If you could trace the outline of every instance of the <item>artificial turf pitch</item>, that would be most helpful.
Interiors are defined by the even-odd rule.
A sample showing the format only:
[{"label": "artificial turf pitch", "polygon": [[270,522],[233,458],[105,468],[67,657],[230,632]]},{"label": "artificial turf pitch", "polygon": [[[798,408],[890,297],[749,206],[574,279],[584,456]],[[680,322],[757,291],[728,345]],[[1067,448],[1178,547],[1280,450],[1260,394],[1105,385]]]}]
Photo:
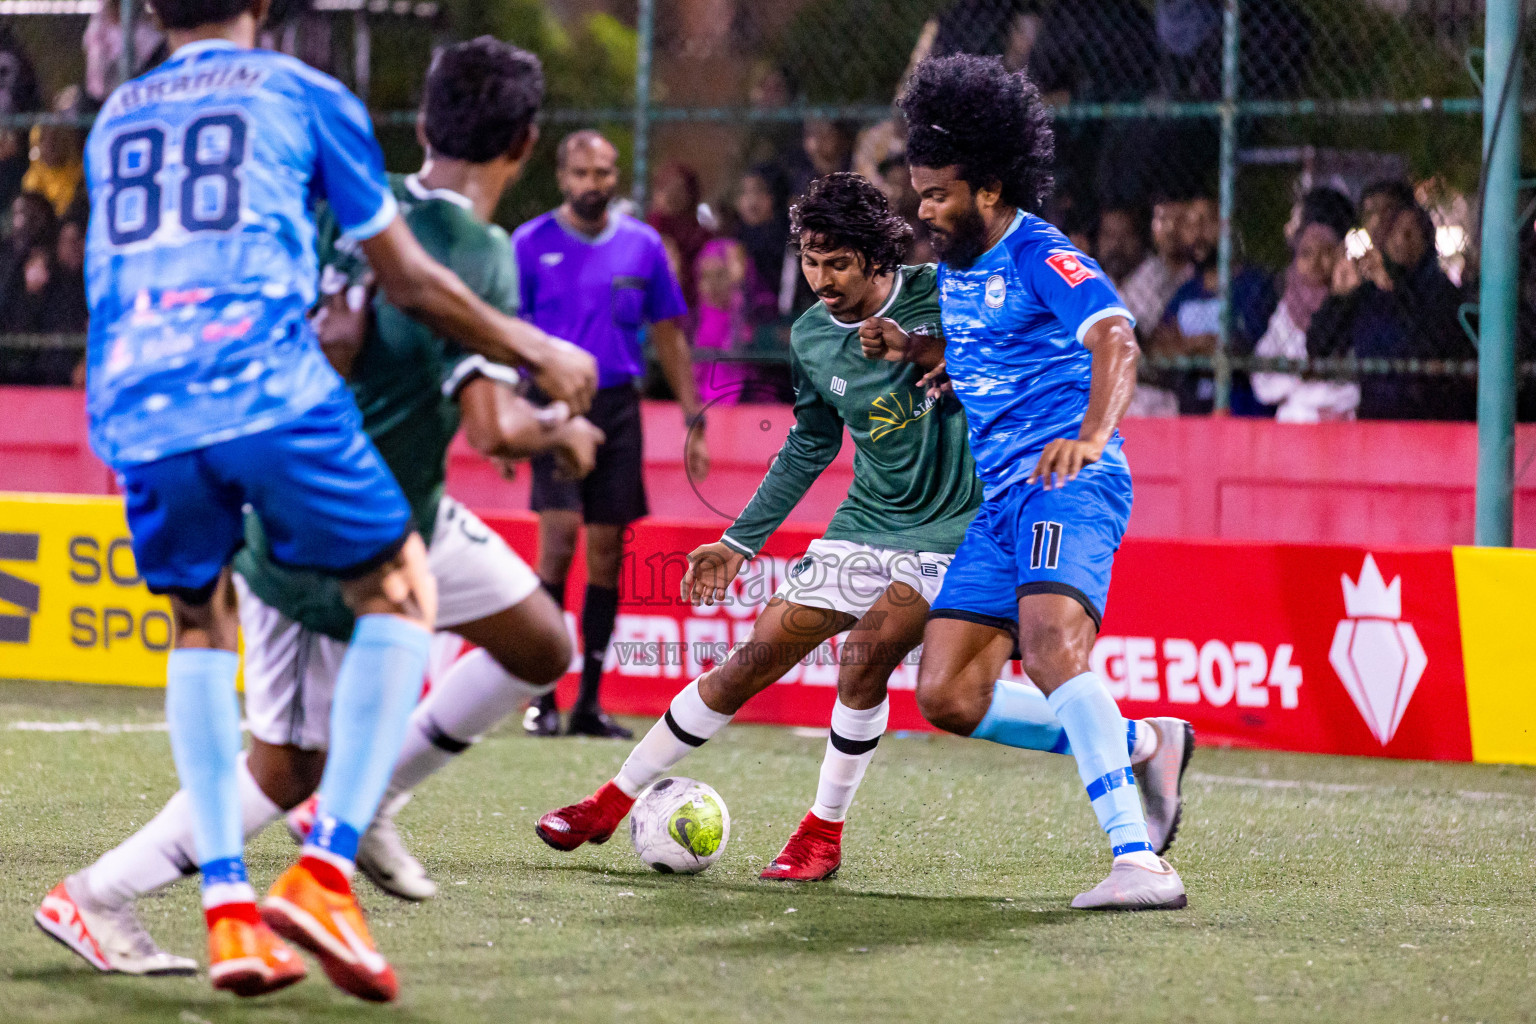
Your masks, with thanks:
[{"label": "artificial turf pitch", "polygon": [[[1190,891],[1186,912],[1100,916],[1069,911],[1070,898],[1102,877],[1108,856],[1069,760],[932,735],[891,735],[883,741],[845,832],[845,867],[831,883],[789,885],[756,879],[809,805],[824,741],[778,728],[732,727],[679,767],[718,788],[732,809],[732,837],[722,862],[701,877],[660,877],[637,862],[622,831],[606,846],[559,855],[534,837],[536,815],[586,794],[615,770],[628,747],[604,740],[529,740],[512,724],[427,784],[400,819],[403,833],[443,887],[436,901],[407,906],[358,882],[379,942],[402,978],[401,1001],[382,1009],[337,994],[316,968],[302,985],[253,1003],[214,993],[205,980],[103,977],[35,929],[30,915],[46,890],[153,815],[176,787],[166,734],[156,731],[42,732],[16,723],[78,721],[149,726],[163,718],[159,691],[0,683],[0,1021],[228,1024],[244,1021],[821,1021],[1507,1021],[1536,1020],[1536,770],[1200,749],[1191,765],[1184,828],[1171,854]],[[185,882],[140,905],[145,922],[165,948],[203,958],[196,886]],[[255,842],[249,864],[258,887],[276,876],[294,850],[276,827]]]}]

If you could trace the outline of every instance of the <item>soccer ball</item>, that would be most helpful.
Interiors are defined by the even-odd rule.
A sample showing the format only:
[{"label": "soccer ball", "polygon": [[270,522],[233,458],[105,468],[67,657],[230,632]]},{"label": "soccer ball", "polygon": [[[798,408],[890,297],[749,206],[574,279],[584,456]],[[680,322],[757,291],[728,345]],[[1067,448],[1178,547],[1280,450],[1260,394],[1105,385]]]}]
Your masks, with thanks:
[{"label": "soccer ball", "polygon": [[716,791],[708,785],[688,778],[673,777],[660,780],[646,790],[637,800],[631,812],[631,838],[637,856],[650,867],[661,873],[695,874],[704,871],[719,859],[729,838],[730,818],[725,803]]}]

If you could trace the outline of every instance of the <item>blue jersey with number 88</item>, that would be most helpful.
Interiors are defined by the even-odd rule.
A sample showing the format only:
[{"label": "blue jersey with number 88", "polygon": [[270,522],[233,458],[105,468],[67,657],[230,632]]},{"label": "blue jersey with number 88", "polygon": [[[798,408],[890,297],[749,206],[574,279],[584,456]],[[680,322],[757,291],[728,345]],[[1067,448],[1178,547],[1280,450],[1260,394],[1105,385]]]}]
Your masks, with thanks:
[{"label": "blue jersey with number 88", "polygon": [[183,47],[165,64],[113,92],[90,134],[85,161],[91,204],[86,267],[90,320],[87,381],[92,445],[113,466],[135,465],[280,426],[302,415],[340,387],[305,318],[318,290],[313,203],[323,197],[352,238],[367,239],[387,227],[397,212],[366,110],[340,83],[286,56],[212,40]]}]

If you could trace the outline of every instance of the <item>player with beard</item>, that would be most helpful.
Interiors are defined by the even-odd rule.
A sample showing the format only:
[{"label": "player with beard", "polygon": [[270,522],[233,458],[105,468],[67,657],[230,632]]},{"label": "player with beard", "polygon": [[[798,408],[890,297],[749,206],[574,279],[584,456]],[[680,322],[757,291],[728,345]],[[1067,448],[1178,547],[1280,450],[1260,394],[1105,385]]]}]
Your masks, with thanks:
[{"label": "player with beard", "polygon": [[[1123,718],[1090,660],[1109,586],[1112,561],[1128,522],[1132,499],[1131,477],[1117,429],[1134,391],[1138,350],[1131,316],[1099,266],[1036,214],[1050,192],[1053,143],[1049,114],[1034,84],[993,58],[960,55],[921,62],[899,103],[909,126],[907,159],[938,254],[943,337],[915,336],[890,318],[871,318],[859,329],[867,356],[926,369],[945,364],[965,413],[985,497],[952,561],[927,623],[917,691],[918,705],[929,722],[960,735],[990,738],[1008,708],[994,681],[1016,647],[1029,678],[1042,690],[1065,731],[1093,808],[1110,841],[1114,865],[1105,881],[1072,901],[1082,909],[1172,909],[1186,906],[1185,886],[1151,841],[1126,748]],[[1184,726],[1180,762],[1187,761],[1193,733]]]},{"label": "player with beard", "polygon": [[[552,847],[565,851],[608,840],[643,790],[722,729],[740,708],[831,637],[845,631],[838,687],[814,805],[761,877],[780,880],[821,880],[839,870],[844,820],[888,721],[887,683],[892,672],[916,646],[955,549],[983,498],[966,438],[965,416],[954,398],[931,386],[930,374],[909,362],[871,362],[862,355],[858,327],[870,318],[884,318],[910,332],[936,332],[940,314],[934,267],[900,265],[912,228],[890,210],[884,192],[855,173],[835,173],[814,181],[792,212],[792,233],[804,275],[820,301],[798,319],[791,333],[796,423],[752,500],[719,541],[694,550],[682,585],[685,599],[709,605],[728,598],[728,587],[836,456],[846,427],[855,444],[854,481],[823,537],[813,543],[756,620],[751,637],[726,662],[690,683],[631,753],[616,776],[589,798],[541,817],[536,832]],[[1172,718],[1118,724],[1120,744],[1152,781],[1147,794],[1160,848],[1171,842],[1178,822],[1178,779],[1184,763],[1186,724]],[[1068,752],[1061,725],[1036,689],[997,680],[998,712],[985,738],[1020,748]]]},{"label": "player with beard", "polygon": [[[585,524],[587,586],[580,620],[584,652],[579,695],[566,724],[567,734],[628,738],[633,734],[604,714],[599,702],[600,678],[616,618],[625,527],[649,511],[644,485],[640,406],[636,383],[646,370],[638,336],[648,325],[649,338],[689,429],[684,456],[690,478],[700,480],[709,472],[703,415],[686,340],[678,322],[688,311],[657,230],[610,207],[619,182],[617,148],[595,131],[583,130],[566,137],[557,150],[557,180],[565,200],[560,207],[519,227],[512,238],[525,319],[584,348],[598,360],[600,386],[588,418],[606,434],[594,471],[579,483],[560,479],[550,458],[533,460],[530,505],[540,515],[538,574],[557,604],[564,606],[567,579],[579,530]],[[529,709],[524,728],[537,735],[557,735],[561,721],[551,692]]]}]

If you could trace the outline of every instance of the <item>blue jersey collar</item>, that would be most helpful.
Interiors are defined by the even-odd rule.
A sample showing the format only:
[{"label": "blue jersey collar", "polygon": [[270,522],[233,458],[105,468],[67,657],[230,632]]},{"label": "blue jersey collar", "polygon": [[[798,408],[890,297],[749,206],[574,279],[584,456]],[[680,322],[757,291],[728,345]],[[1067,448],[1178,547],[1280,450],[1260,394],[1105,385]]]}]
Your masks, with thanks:
[{"label": "blue jersey collar", "polygon": [[186,44],[172,53],[170,60],[184,60],[207,52],[223,50],[237,50],[241,49],[236,43],[226,39],[205,39]]}]

